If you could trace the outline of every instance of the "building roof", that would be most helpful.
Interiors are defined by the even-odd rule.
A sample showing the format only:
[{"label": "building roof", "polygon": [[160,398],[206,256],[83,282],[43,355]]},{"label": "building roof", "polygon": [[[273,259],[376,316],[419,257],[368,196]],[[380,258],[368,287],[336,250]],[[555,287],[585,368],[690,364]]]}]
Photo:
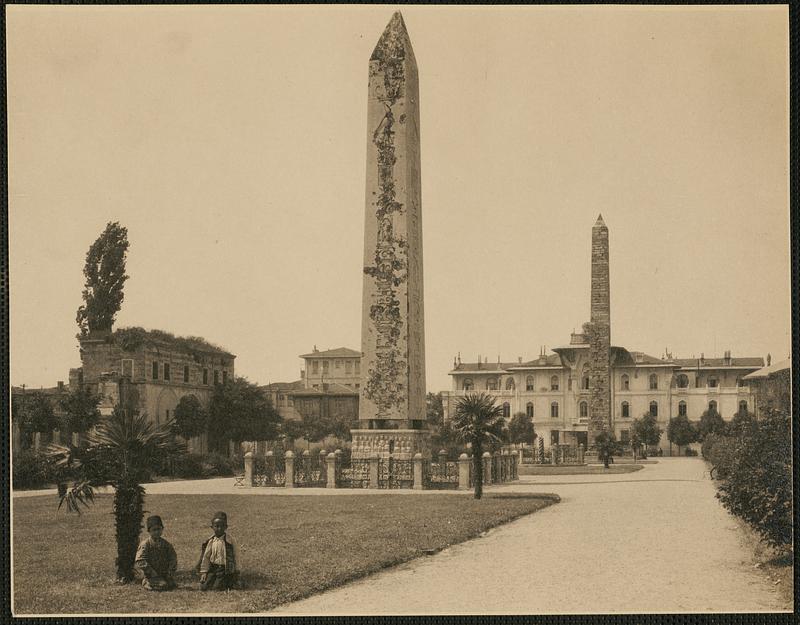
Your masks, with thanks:
[{"label": "building roof", "polygon": [[150,330],[140,327],[124,327],[114,330],[110,337],[112,342],[116,342],[126,351],[133,351],[145,344],[170,347],[188,352],[199,352],[209,354],[216,354],[228,356],[235,358],[234,354],[221,347],[211,343],[202,337],[192,336],[181,337],[165,331],[155,329]]},{"label": "building roof", "polygon": [[26,386],[24,389],[20,386],[11,386],[11,395],[33,395],[37,394],[51,396],[69,393],[69,386],[65,384],[63,388],[56,387],[40,388],[30,388]]},{"label": "building roof", "polygon": [[764,360],[760,357],[743,357],[741,358],[730,358],[730,364],[726,364],[724,358],[704,358],[701,365],[700,358],[678,359],[674,359],[674,363],[683,368],[689,368],[693,369],[700,368],[707,368],[748,367],[759,368],[764,366]]},{"label": "building roof", "polygon": [[764,367],[742,377],[743,380],[749,380],[767,377],[775,373],[792,368],[791,367],[791,357],[789,359]]},{"label": "building roof", "polygon": [[560,357],[556,354],[551,354],[546,356],[542,362],[538,358],[527,362],[485,363],[487,362],[480,363],[476,362],[472,363],[458,363],[456,367],[450,371],[451,375],[455,374],[470,373],[479,373],[483,374],[490,373],[499,374],[506,373],[510,370],[528,369],[532,368],[543,367],[561,366],[561,362]]},{"label": "building roof", "polygon": [[361,357],[361,352],[344,347],[337,348],[323,351],[316,351],[306,354],[300,355],[300,358],[336,358]]},{"label": "building roof", "polygon": [[359,390],[335,383],[324,383],[322,388],[305,388],[291,392],[291,395],[295,397],[329,395],[352,396],[359,396]]},{"label": "building roof", "polygon": [[260,386],[259,389],[263,391],[292,391],[299,390],[304,388],[304,384],[302,380],[299,380],[291,382],[278,382]]}]

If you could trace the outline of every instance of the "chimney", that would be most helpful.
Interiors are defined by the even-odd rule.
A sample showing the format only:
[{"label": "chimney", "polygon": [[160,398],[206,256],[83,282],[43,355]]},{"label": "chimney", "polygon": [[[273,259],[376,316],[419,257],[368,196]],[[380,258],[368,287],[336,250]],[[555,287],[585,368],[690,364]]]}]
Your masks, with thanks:
[{"label": "chimney", "polygon": [[58,381],[57,384],[58,392],[63,392],[64,390],[64,382],[62,381]]},{"label": "chimney", "polygon": [[518,360],[519,364],[522,364],[522,356],[518,356]]},{"label": "chimney", "polygon": [[480,369],[481,369],[482,359],[481,361],[481,356],[479,353],[478,357],[477,368]]},{"label": "chimney", "polygon": [[314,344],[313,349],[312,351],[316,353],[317,351],[318,353],[318,349],[316,345],[316,344]]},{"label": "chimney", "polygon": [[458,353],[458,362],[459,366],[461,364],[461,360],[460,351]]},{"label": "chimney", "polygon": [[767,361],[767,366],[770,366],[771,364],[771,355],[769,352],[767,355],[766,363]]},{"label": "chimney", "polygon": [[700,359],[699,361],[701,366],[704,365],[704,354],[705,353],[701,352]]}]

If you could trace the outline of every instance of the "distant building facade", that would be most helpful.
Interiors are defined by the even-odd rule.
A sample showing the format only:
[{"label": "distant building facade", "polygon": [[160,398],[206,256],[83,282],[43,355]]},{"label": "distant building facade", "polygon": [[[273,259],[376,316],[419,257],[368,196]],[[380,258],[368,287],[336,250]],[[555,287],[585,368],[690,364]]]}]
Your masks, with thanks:
[{"label": "distant building facade", "polygon": [[592,230],[591,321],[583,325],[583,332],[572,334],[569,343],[548,353],[544,349],[536,360],[490,363],[486,360],[462,364],[459,354],[451,371],[452,389],[442,393],[445,419],[450,418],[459,398],[471,392],[488,392],[494,396],[508,418],[521,411],[532,418],[537,434],[542,437],[546,448],[554,444],[591,445],[594,435],[602,430],[611,430],[619,441],[628,441],[633,420],[647,413],[655,416],[663,431],[660,447],[669,454],[670,445],[665,433],[671,418],[684,414],[691,420],[698,420],[704,411],[714,408],[728,421],[741,409],[754,410],[753,394],[743,378],[764,366],[761,357],[732,357],[729,351],[721,358],[674,358],[667,351],[659,358],[611,344],[608,230],[600,216]]},{"label": "distant building facade", "polygon": [[743,377],[744,382],[750,388],[754,399],[752,412],[758,417],[766,410],[773,409],[782,411],[791,414],[791,359],[772,364],[769,354],[767,360],[767,366]]},{"label": "distant building facade", "polygon": [[304,368],[300,371],[301,380],[274,383],[261,387],[284,419],[300,419],[304,416],[320,416],[355,421],[358,417],[359,394],[361,374],[361,352],[343,347],[322,351],[317,350],[316,345],[311,352],[300,356],[304,361]]}]

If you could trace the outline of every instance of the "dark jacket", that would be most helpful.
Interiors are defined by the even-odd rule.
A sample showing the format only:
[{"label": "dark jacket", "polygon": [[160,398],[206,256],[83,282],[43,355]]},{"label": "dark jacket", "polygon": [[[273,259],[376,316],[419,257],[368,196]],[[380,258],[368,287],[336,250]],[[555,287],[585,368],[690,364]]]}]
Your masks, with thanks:
[{"label": "dark jacket", "polygon": [[[225,541],[226,559],[226,573],[235,573],[238,569],[236,561],[236,551],[235,546],[226,533],[224,536]],[[201,544],[200,557],[196,568],[202,573],[203,556],[209,543],[214,536],[212,535]]]}]

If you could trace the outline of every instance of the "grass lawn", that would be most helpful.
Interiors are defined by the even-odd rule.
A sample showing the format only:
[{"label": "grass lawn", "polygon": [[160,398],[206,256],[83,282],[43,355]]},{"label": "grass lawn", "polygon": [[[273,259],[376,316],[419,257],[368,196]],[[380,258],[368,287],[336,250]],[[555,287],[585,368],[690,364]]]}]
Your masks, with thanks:
[{"label": "grass lawn", "polygon": [[[531,513],[558,501],[557,496],[508,493],[487,493],[482,500],[451,494],[417,496],[375,495],[308,496],[148,495],[144,506],[149,513],[161,515],[165,525],[164,537],[172,543],[178,554],[177,590],[165,593],[147,592],[137,584],[117,585],[114,581],[116,551],[110,495],[98,495],[95,505],[80,516],[57,511],[57,497],[41,496],[13,500],[14,614],[56,614],[67,613],[147,613],[263,612],[281,603],[304,597],[450,545],[473,538],[487,529]],[[238,544],[246,589],[227,592],[200,592],[195,570],[202,541],[211,535],[210,518],[217,509],[227,511],[230,532]]]},{"label": "grass lawn", "polygon": [[520,465],[519,470],[519,475],[604,475],[629,473],[641,470],[643,466],[639,464],[613,464],[607,469],[600,465],[533,465]]}]

